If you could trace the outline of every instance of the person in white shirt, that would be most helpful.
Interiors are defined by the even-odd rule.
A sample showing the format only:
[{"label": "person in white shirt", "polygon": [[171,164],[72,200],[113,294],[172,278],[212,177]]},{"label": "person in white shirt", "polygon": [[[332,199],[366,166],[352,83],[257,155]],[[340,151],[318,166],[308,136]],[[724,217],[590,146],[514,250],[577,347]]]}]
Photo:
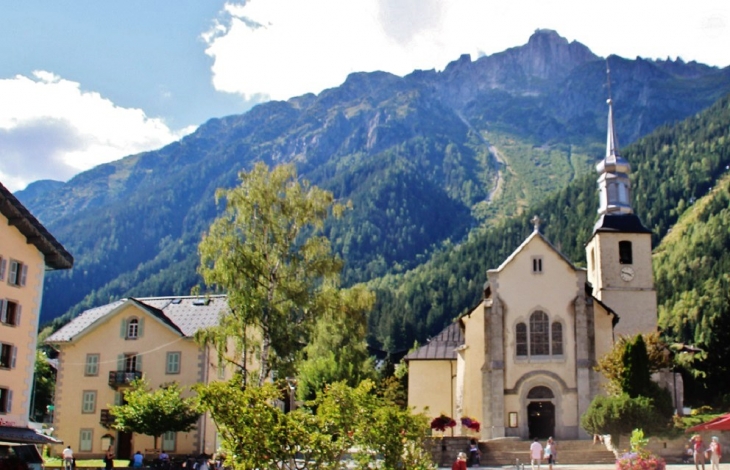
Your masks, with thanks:
[{"label": "person in white shirt", "polygon": [[541,469],[540,468],[543,451],[543,448],[539,441],[536,437],[530,447],[530,453],[532,469],[535,470],[537,465],[537,470]]},{"label": "person in white shirt", "polygon": [[70,446],[69,446],[63,450],[62,454],[64,465],[64,470],[73,470],[73,452]]}]

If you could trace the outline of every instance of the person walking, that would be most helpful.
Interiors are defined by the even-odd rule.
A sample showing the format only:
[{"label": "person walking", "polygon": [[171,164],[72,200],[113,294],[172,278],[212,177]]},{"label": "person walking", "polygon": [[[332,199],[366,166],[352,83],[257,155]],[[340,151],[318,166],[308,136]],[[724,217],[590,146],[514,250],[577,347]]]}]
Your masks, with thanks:
[{"label": "person walking", "polygon": [[73,470],[73,459],[74,461],[73,452],[70,445],[62,451],[62,456],[64,464],[64,470]]},{"label": "person walking", "polygon": [[143,466],[144,458],[141,452],[139,451],[138,451],[133,455],[132,460],[132,467],[136,468],[140,468]]},{"label": "person walking", "polygon": [[717,436],[713,436],[709,447],[711,467],[712,470],[719,470],[719,466],[720,460],[722,456],[722,451],[721,446],[719,442],[719,438]]},{"label": "person walking", "polygon": [[696,470],[699,470],[701,464],[702,470],[705,470],[705,450],[703,444],[702,438],[699,434],[695,434],[690,441],[692,444],[693,454],[693,458]]},{"label": "person walking", "polygon": [[557,453],[556,444],[551,436],[549,437],[546,443],[544,450],[544,456],[549,466],[549,470],[553,470],[553,465],[555,462]]},{"label": "person walking", "polygon": [[480,454],[479,447],[478,443],[476,439],[471,439],[469,447],[469,466],[480,466]]},{"label": "person walking", "polygon": [[110,445],[105,454],[104,457],[105,470],[109,470],[113,469],[114,465],[114,457],[113,446]]},{"label": "person walking", "polygon": [[530,451],[531,463],[532,469],[535,470],[537,464],[537,470],[540,470],[542,456],[543,454],[543,446],[539,443],[539,439],[536,437],[530,447]]}]

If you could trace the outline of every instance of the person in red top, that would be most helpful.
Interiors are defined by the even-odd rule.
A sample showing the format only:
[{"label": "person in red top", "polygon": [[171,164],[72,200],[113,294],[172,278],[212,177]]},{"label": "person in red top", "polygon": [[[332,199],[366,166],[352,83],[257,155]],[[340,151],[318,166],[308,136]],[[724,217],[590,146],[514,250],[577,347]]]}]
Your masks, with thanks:
[{"label": "person in red top", "polygon": [[456,461],[454,462],[452,466],[452,470],[465,470],[467,469],[466,462],[467,458],[465,453],[464,452],[460,452],[457,457]]},{"label": "person in red top", "polygon": [[719,470],[719,466],[720,460],[722,456],[722,450],[719,441],[718,437],[712,436],[712,441],[709,448],[711,465],[712,470]]},{"label": "person in red top", "polygon": [[700,465],[702,466],[702,470],[705,470],[705,450],[703,447],[703,442],[701,437],[699,434],[695,434],[690,440],[692,444],[693,453],[693,457],[696,469],[699,470]]}]

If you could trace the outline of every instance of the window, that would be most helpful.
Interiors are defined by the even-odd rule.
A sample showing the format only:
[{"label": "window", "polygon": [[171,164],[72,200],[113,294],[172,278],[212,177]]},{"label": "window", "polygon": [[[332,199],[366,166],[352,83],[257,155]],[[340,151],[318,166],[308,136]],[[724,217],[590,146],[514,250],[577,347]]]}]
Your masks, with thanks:
[{"label": "window", "polygon": [[93,433],[93,429],[80,429],[80,438],[79,451],[88,452],[92,451]]},{"label": "window", "polygon": [[553,322],[551,329],[551,339],[552,355],[563,355],[563,345],[562,324],[558,322]]},{"label": "window", "polygon": [[0,388],[0,413],[7,413],[11,412],[12,406],[12,396],[13,394],[11,389],[5,388]]},{"label": "window", "polygon": [[4,258],[0,256],[0,281],[4,281],[7,264],[7,260]]},{"label": "window", "polygon": [[12,345],[4,343],[0,343],[0,368],[10,369],[15,367],[15,364],[17,352],[17,348]]},{"label": "window", "polygon": [[535,273],[542,273],[543,271],[543,262],[542,257],[533,257],[532,260],[532,272]]},{"label": "window", "polygon": [[633,264],[632,253],[632,243],[629,241],[619,241],[619,260],[620,264]]},{"label": "window", "polygon": [[17,326],[20,322],[21,306],[16,302],[9,300],[0,300],[0,322],[7,325],[12,326]]},{"label": "window", "polygon": [[9,272],[7,281],[9,285],[18,286],[25,286],[27,274],[27,266],[20,262],[14,260],[10,260]]},{"label": "window", "polygon": [[124,354],[124,372],[136,372],[138,364],[138,356],[135,354]]},{"label": "window", "polygon": [[96,401],[96,391],[83,391],[82,398],[82,413],[86,414],[95,413]]},{"label": "window", "polygon": [[127,338],[130,339],[137,339],[139,330],[139,323],[138,319],[134,318],[129,321],[129,322],[127,326]]},{"label": "window", "polygon": [[100,357],[99,354],[87,354],[86,358],[85,371],[85,376],[97,376],[99,372],[99,361]]},{"label": "window", "polygon": [[162,450],[168,452],[174,452],[176,445],[176,432],[165,432],[162,437]]},{"label": "window", "polygon": [[181,352],[167,352],[166,369],[166,374],[180,374],[180,366]]},{"label": "window", "polygon": [[527,356],[528,354],[527,329],[527,325],[524,323],[518,323],[516,326],[516,356]]},{"label": "window", "polygon": [[530,330],[529,334],[530,340],[530,356],[543,355],[549,355],[549,320],[547,314],[542,311],[535,311],[530,317]]}]

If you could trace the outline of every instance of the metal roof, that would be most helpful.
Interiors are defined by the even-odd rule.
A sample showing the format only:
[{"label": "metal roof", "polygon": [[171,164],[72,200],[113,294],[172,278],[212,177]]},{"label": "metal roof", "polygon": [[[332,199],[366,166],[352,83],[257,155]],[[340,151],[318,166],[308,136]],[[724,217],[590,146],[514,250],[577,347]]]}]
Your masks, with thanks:
[{"label": "metal roof", "polygon": [[218,325],[221,313],[228,309],[226,295],[204,296],[177,296],[121,299],[106,305],[86,310],[67,324],[47,338],[45,342],[53,344],[71,342],[76,337],[99,324],[103,323],[105,319],[124,305],[130,303],[145,311],[185,337],[191,337],[200,329]]},{"label": "metal roof", "polygon": [[21,203],[11,192],[0,183],[0,211],[8,220],[8,224],[16,227],[26,238],[29,244],[33,244],[45,257],[45,265],[52,269],[69,269],[73,267],[74,258]]},{"label": "metal roof", "polygon": [[464,337],[458,321],[452,323],[434,337],[425,345],[405,356],[405,361],[414,360],[455,360],[457,357],[456,349],[465,343]]}]

